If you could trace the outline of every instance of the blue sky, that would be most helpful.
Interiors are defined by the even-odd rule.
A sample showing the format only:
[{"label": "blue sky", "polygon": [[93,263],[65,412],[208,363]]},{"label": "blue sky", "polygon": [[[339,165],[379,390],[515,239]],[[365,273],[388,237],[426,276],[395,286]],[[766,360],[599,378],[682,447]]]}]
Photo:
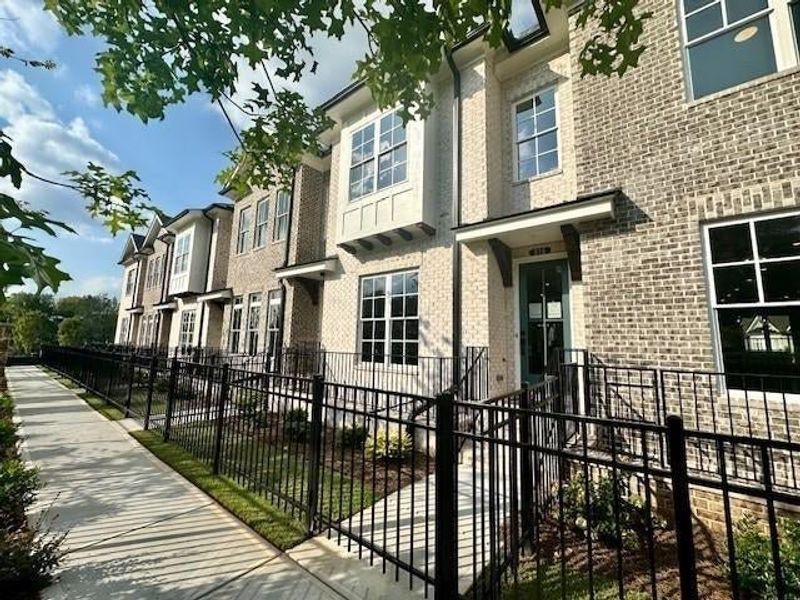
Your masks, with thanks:
[{"label": "blue sky", "polygon": [[[38,0],[0,0],[0,44],[10,46],[25,57],[54,59],[60,66],[53,72],[26,68],[9,60],[0,60],[0,127],[13,138],[16,156],[33,172],[56,179],[66,169],[82,169],[89,160],[102,163],[115,172],[130,169],[136,170],[155,204],[170,215],[190,206],[201,206],[220,199],[214,176],[226,164],[222,153],[232,148],[236,140],[219,110],[203,95],[196,95],[184,104],[169,108],[165,121],[143,124],[133,116],[104,107],[100,99],[101,83],[93,69],[95,55],[102,47],[101,41],[87,37],[67,37]],[[79,235],[42,240],[48,252],[62,260],[62,267],[74,280],[63,285],[60,294],[106,293],[118,296],[121,279],[117,262],[127,235],[111,236],[85,213],[82,199],[73,193],[26,180],[21,191],[12,194],[72,225]],[[341,42],[322,40],[315,44],[320,58],[319,74],[294,86],[312,103],[320,102],[349,82],[354,62],[363,49],[361,36],[353,31]],[[245,92],[258,76],[245,66],[240,71],[240,90]],[[237,118],[237,125],[244,125],[243,119]],[[7,183],[0,188],[8,193]]]}]

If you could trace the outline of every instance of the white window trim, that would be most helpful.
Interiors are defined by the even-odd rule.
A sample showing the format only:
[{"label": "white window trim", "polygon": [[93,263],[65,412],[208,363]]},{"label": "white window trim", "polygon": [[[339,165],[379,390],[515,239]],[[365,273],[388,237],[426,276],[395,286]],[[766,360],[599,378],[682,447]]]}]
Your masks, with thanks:
[{"label": "white window trim", "polygon": [[133,267],[128,270],[126,274],[125,289],[125,296],[131,296],[135,292],[136,282],[135,283],[137,267]]},{"label": "white window trim", "polygon": [[[791,9],[791,0],[767,0],[768,4],[767,8],[733,23],[728,23],[726,2],[722,0],[713,0],[707,5],[688,13],[684,9],[684,0],[678,0],[678,14],[684,77],[686,84],[687,99],[691,102],[699,102],[715,96],[762,79],[767,79],[798,66],[800,58],[793,33]],[[689,49],[694,46],[758,19],[768,15],[773,38],[772,42],[776,63],[776,72],[765,76],[758,78],[696,98],[694,93],[689,56]],[[697,14],[720,3],[724,26],[720,29],[688,42],[687,17]]]},{"label": "white window trim", "polygon": [[[280,289],[272,289],[267,294],[266,330],[265,350],[269,350],[271,341],[270,340],[272,334],[275,334],[276,340],[281,328],[281,313],[282,295]],[[271,327],[270,320],[270,312],[274,307],[278,312],[276,327]]]},{"label": "white window trim", "polygon": [[[379,157],[382,153],[380,151],[380,122],[383,117],[397,112],[399,107],[383,112],[359,123],[350,130],[349,134],[346,168],[346,195],[348,204],[359,202],[368,198],[379,192],[384,192],[409,182],[411,157],[408,123],[405,124],[406,132],[406,175],[404,179],[393,183],[385,188],[378,188]],[[373,185],[371,191],[358,197],[352,197],[350,191],[350,173],[353,167],[368,163],[372,162],[374,166],[372,180]],[[370,126],[373,125],[373,154],[371,159],[360,162],[356,165],[352,164],[352,141],[354,134]],[[393,146],[390,151],[396,147]]]},{"label": "white window trim", "polygon": [[[536,90],[529,94],[514,101],[510,107],[512,154],[513,184],[529,182],[552,176],[562,172],[562,139],[560,128],[560,109],[559,88],[557,84],[549,84]],[[538,133],[531,139],[552,131],[556,131],[556,151],[558,160],[556,166],[547,172],[528,177],[519,177],[518,149],[519,145],[517,138],[516,110],[519,105],[533,99],[537,96],[552,89],[554,93],[555,127],[542,133]]]},{"label": "white window trim", "polygon": [[[175,253],[173,261],[173,276],[179,276],[184,275],[189,272],[191,264],[192,246],[192,231],[186,231],[177,236],[174,243]],[[178,254],[179,243],[188,238],[186,254]],[[179,265],[179,258],[184,256],[186,256],[186,263],[185,268],[179,271],[178,269]]]},{"label": "white window trim", "polygon": [[248,205],[240,209],[238,217],[238,222],[236,236],[236,240],[235,255],[242,255],[246,253],[251,248],[253,218],[251,217],[248,229],[243,229],[244,218],[253,207],[253,205]]},{"label": "white window trim", "polygon": [[[407,373],[419,368],[420,363],[422,343],[419,330],[421,321],[420,282],[420,268],[415,268],[372,274],[362,276],[359,281],[358,294],[357,350],[357,365],[370,368],[376,367],[389,370],[398,368]],[[418,323],[417,354],[417,364],[397,363],[391,363],[391,344],[393,340],[391,333],[391,276],[417,273],[417,313],[416,318]],[[364,321],[362,317],[363,303],[363,285],[367,279],[383,278],[385,282],[385,299],[383,320],[385,324],[384,357],[383,362],[362,361],[362,325]],[[375,322],[379,319],[369,319],[370,322]],[[403,338],[402,342],[406,344],[407,340]]]},{"label": "white window trim", "polygon": [[[291,211],[292,200],[291,193],[285,190],[277,191],[275,199],[275,208],[272,235],[272,243],[279,243],[284,241],[288,238],[289,219],[289,215]],[[286,199],[286,203],[285,212],[280,212],[281,197],[282,193]],[[285,231],[281,232],[281,226],[280,228],[281,219],[285,219],[286,227]]]},{"label": "white window trim", "polygon": [[[262,309],[263,303],[263,294],[260,292],[255,292],[248,295],[246,318],[244,331],[245,331],[244,353],[250,354],[258,352],[261,340],[260,337],[260,326],[263,313]],[[258,322],[253,325],[251,317],[253,308],[258,308]],[[251,348],[250,340],[253,333],[256,337],[254,348]]]},{"label": "white window trim", "polygon": [[[242,328],[244,316],[244,311],[245,305],[243,296],[237,296],[232,300],[231,309],[231,318],[228,336],[228,345],[230,352],[239,353],[241,349],[242,333]],[[239,314],[239,320],[238,327],[234,327],[237,311]],[[234,338],[234,334],[238,334],[235,347],[233,343]]]},{"label": "white window trim", "polygon": [[[259,249],[265,247],[269,238],[268,224],[269,222],[269,199],[265,197],[256,202],[254,216],[253,239],[253,249]],[[259,221],[258,215],[259,213],[259,209],[262,205],[266,207],[266,212],[263,221]],[[263,226],[263,235],[259,244],[259,228]]]},{"label": "white window trim", "polygon": [[[189,347],[194,346],[194,342],[196,321],[196,309],[192,308],[193,309],[186,309],[181,312],[181,317],[179,325],[179,337],[178,341],[180,347]],[[189,339],[188,342],[184,341],[184,337],[188,335]]]},{"label": "white window trim", "polygon": [[[800,301],[774,302],[763,302],[763,291],[759,266],[761,263],[780,262],[787,260],[786,258],[774,259],[759,259],[754,232],[755,222],[771,220],[800,215],[800,209],[786,212],[774,212],[733,219],[722,220],[706,223],[702,226],[703,247],[702,251],[712,335],[712,348],[718,373],[718,386],[721,394],[727,394],[733,399],[752,398],[756,396],[769,400],[781,400],[785,399],[800,403],[800,394],[769,392],[763,392],[759,390],[745,390],[737,388],[729,388],[724,376],[725,371],[717,311],[720,309],[781,307],[786,306],[800,306]],[[759,303],[740,303],[720,304],[717,299],[713,267],[734,266],[753,263],[756,273]],[[710,233],[712,229],[743,224],[748,224],[750,228],[751,242],[753,246],[753,260],[721,263],[713,264],[711,253]],[[789,258],[788,260],[800,260]]]}]

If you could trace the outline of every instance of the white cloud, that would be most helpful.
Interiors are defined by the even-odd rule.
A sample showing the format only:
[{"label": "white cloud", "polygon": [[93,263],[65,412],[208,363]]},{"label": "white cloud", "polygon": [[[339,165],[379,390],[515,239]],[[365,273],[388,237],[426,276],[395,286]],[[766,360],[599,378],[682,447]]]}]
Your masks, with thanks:
[{"label": "white cloud", "polygon": [[83,278],[77,277],[71,281],[63,283],[59,291],[58,296],[81,295],[92,295],[105,294],[109,296],[118,296],[122,285],[121,277],[112,275],[97,275]]},{"label": "white cloud", "polygon": [[74,92],[74,97],[80,102],[90,107],[97,107],[100,103],[100,97],[89,84],[81,84]]},{"label": "white cloud", "polygon": [[[0,0],[0,39],[4,46],[10,47],[19,53],[30,52],[41,52],[50,53],[55,50],[61,35],[61,28],[51,13],[45,11],[41,3],[33,0]],[[26,58],[42,59],[51,57],[35,55]]]},{"label": "white cloud", "polygon": [[[298,82],[273,79],[278,87],[284,87],[301,93],[310,106],[318,105],[346,86],[351,83],[356,61],[364,56],[367,46],[364,32],[359,28],[349,28],[341,40],[318,34],[310,43],[314,49],[314,56],[319,64],[315,74],[308,73]],[[241,59],[237,62],[238,81],[236,94],[232,97],[241,107],[252,94],[252,86],[254,82],[266,87],[267,81],[263,70],[250,67],[245,60]],[[249,125],[249,117],[227,101],[223,101],[234,125],[240,129]],[[219,105],[213,104],[214,110],[222,115]]]},{"label": "white cloud", "polygon": [[[49,102],[20,74],[11,70],[0,71],[0,118],[8,123],[2,130],[11,138],[15,156],[32,172],[48,179],[63,180],[63,172],[69,170],[82,170],[90,160],[112,169],[118,165],[118,157],[95,139],[86,123],[80,117],[66,123],[58,118]],[[85,212],[82,200],[73,192],[47,184],[41,183],[29,177],[24,177],[21,190],[13,190],[7,180],[0,181],[0,190],[26,201],[33,207],[46,210],[55,218],[62,220],[73,226],[98,227]]]}]

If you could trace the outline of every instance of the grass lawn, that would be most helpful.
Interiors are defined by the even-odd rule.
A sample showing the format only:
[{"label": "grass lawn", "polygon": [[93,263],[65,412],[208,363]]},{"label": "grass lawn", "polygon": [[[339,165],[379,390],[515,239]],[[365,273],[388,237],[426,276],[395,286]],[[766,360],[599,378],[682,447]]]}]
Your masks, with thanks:
[{"label": "grass lawn", "polygon": [[304,539],[305,529],[301,523],[275,507],[258,495],[247,490],[228,478],[213,475],[211,468],[188,452],[173,444],[163,442],[160,436],[152,432],[139,431],[130,433],[134,438],[161,460],[216,500],[238,518],[277,547],[284,549],[292,547]]},{"label": "grass lawn", "polygon": [[83,389],[71,380],[50,369],[45,369],[48,375],[66,387],[72,390],[92,408],[108,419],[114,421],[123,419],[125,414],[114,405],[106,402],[106,401],[91,393],[86,391],[77,391]]}]

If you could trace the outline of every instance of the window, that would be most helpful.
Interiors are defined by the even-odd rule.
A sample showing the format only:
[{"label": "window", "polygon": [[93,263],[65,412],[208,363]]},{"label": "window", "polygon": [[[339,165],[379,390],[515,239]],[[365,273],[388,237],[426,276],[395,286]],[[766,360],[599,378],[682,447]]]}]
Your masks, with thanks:
[{"label": "window", "polygon": [[154,342],[155,337],[156,317],[154,313],[149,315],[145,315],[142,319],[142,323],[140,333],[139,346],[151,346]]},{"label": "window", "polygon": [[119,331],[118,343],[123,344],[127,343],[128,339],[129,321],[129,317],[126,316],[121,319]]},{"label": "window", "polygon": [[780,38],[790,33],[792,15],[786,0],[682,0],[682,16],[685,44],[685,50],[692,97],[696,99],[758,78],[795,65],[797,60],[796,54],[788,54],[778,42]]},{"label": "window", "polygon": [[290,205],[290,194],[285,191],[278,191],[276,202],[275,221],[273,232],[273,241],[280,241],[286,239],[288,229],[288,225]]},{"label": "window", "polygon": [[521,43],[542,31],[538,13],[534,4],[536,0],[512,0],[508,28],[509,33],[515,42]]},{"label": "window", "polygon": [[360,343],[361,361],[394,364],[416,365],[418,361],[419,320],[418,313],[418,271],[403,272],[363,278],[361,286]]},{"label": "window", "polygon": [[147,289],[151,289],[158,286],[161,280],[163,259],[162,255],[151,259],[148,262],[148,267],[146,280],[145,284]]},{"label": "window", "polygon": [[[706,241],[709,249],[712,302],[719,334],[719,342],[724,368],[727,373],[779,376],[800,374],[800,213],[794,215],[761,217],[739,222],[708,226]],[[789,391],[780,377],[759,378],[757,387],[777,391]],[[737,387],[745,385],[743,379],[730,382]]]},{"label": "window", "polygon": [[129,296],[133,293],[135,284],[136,270],[135,268],[131,268],[127,273],[126,280],[125,291],[125,295]]},{"label": "window", "polygon": [[373,123],[353,133],[351,144],[350,191],[350,200],[357,199],[374,191],[374,145],[375,125]]},{"label": "window", "polygon": [[790,8],[792,16],[793,32],[794,32],[796,48],[797,48],[798,54],[800,54],[800,0],[796,0],[792,2]]},{"label": "window", "polygon": [[233,352],[239,352],[241,336],[243,312],[243,297],[237,297],[233,299],[231,318],[231,323],[229,335],[229,349]]},{"label": "window", "polygon": [[173,274],[176,275],[180,275],[186,273],[189,268],[189,259],[192,237],[190,231],[181,235],[176,239],[175,246],[175,252]]},{"label": "window", "polygon": [[246,350],[248,354],[254,354],[258,351],[259,337],[259,328],[261,312],[261,303],[262,295],[259,293],[254,293],[249,296],[248,308],[247,327]]},{"label": "window", "polygon": [[236,253],[241,254],[248,250],[250,243],[250,237],[252,220],[250,207],[246,207],[241,210],[239,217],[239,224],[237,240],[237,248]]},{"label": "window", "polygon": [[[378,151],[377,156],[377,190],[383,189],[407,180],[407,147],[406,128],[398,112],[394,111],[381,117],[378,123],[377,134]],[[374,192],[376,188],[375,167],[376,123],[371,123],[353,133],[351,144],[350,199],[354,200]]]},{"label": "window", "polygon": [[181,314],[181,320],[179,334],[179,345],[184,348],[194,345],[194,335],[196,311],[192,309],[190,310],[184,310]]},{"label": "window", "polygon": [[382,117],[380,121],[379,155],[378,160],[378,189],[383,189],[406,180],[407,166],[407,148],[405,127],[397,111]]},{"label": "window", "polygon": [[557,118],[555,96],[555,88],[549,88],[517,104],[515,108],[516,170],[516,180],[523,180],[555,170],[559,167]]},{"label": "window", "polygon": [[257,248],[261,248],[266,244],[267,238],[267,229],[269,208],[268,199],[262,199],[257,203],[256,210],[256,220],[254,242],[254,246]]},{"label": "window", "polygon": [[267,330],[267,350],[269,354],[274,355],[278,349],[279,338],[281,317],[281,290],[271,290],[268,295]]}]

